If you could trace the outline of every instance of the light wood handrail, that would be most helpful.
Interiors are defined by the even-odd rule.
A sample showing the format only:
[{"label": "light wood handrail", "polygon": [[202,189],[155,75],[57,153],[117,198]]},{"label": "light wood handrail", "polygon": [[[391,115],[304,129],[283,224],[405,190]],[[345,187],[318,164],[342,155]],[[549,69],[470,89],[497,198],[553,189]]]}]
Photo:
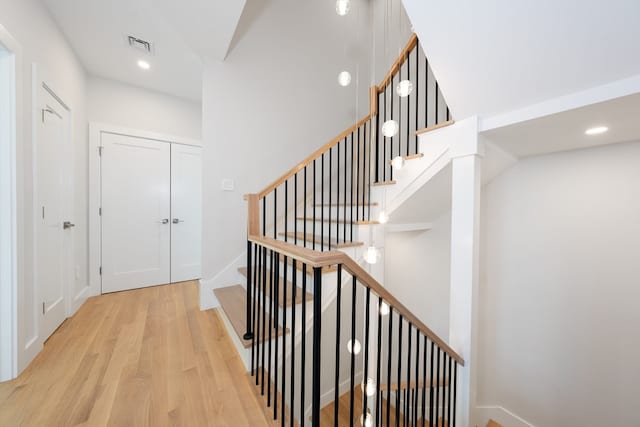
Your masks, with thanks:
[{"label": "light wood handrail", "polygon": [[382,81],[377,86],[378,93],[382,92],[393,77],[398,71],[407,58],[411,50],[417,45],[418,41],[417,35],[413,33],[409,40],[397,58],[392,65],[389,71]]},{"label": "light wood handrail", "polygon": [[248,239],[252,242],[259,244],[266,248],[274,250],[288,257],[295,259],[313,267],[322,267],[339,264],[360,281],[365,286],[369,288],[380,297],[391,307],[426,336],[459,364],[464,367],[464,359],[413,314],[365,270],[348,255],[340,251],[329,251],[321,252],[299,246],[286,242],[267,237],[256,235],[249,235]]},{"label": "light wood handrail", "polygon": [[264,189],[258,193],[258,199],[262,199],[264,197],[287,180],[292,177],[324,153],[341,141],[348,135],[363,125],[371,119],[372,115],[370,114],[337,136],[328,143],[318,149],[301,162],[279,178],[277,179]]}]

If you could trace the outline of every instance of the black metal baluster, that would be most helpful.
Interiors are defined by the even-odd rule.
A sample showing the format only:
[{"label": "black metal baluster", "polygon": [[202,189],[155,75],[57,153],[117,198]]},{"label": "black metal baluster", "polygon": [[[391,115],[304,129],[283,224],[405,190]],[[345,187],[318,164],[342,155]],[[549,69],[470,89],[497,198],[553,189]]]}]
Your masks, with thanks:
[{"label": "black metal baluster", "polygon": [[266,236],[266,196],[262,198],[262,235],[265,236]]},{"label": "black metal baluster", "polygon": [[[347,154],[347,138],[345,135],[344,142],[344,160],[345,164],[344,171],[344,181],[343,204],[343,220],[345,224],[347,220],[347,181],[348,183],[347,174],[348,169]],[[346,232],[347,228],[346,225],[343,228],[343,242],[346,242],[347,238]]]},{"label": "black metal baluster", "polygon": [[[293,426],[295,418],[295,346],[296,324],[296,311],[295,306],[297,302],[297,261],[292,258],[292,301],[291,308],[292,306],[291,333],[291,366],[290,371],[291,375],[290,398],[290,425]],[[304,306],[306,303],[306,295],[302,294],[301,302]],[[285,293],[286,291],[286,281],[285,279]],[[300,405],[304,406],[303,401]],[[283,388],[283,397],[284,395],[284,386]],[[283,417],[283,426],[284,424],[284,415]],[[286,292],[285,294],[285,302],[286,300]],[[283,347],[283,354],[285,354]],[[283,399],[283,406],[284,404],[284,397]]]},{"label": "black metal baluster", "polygon": [[436,364],[436,371],[435,386],[434,384],[435,390],[435,404],[436,420],[435,419],[436,426],[439,422],[438,415],[439,411],[440,391],[440,358],[441,350],[439,345],[437,349]]},{"label": "black metal baluster", "polygon": [[288,178],[284,183],[284,239],[286,243],[288,240]]},{"label": "black metal baluster", "polygon": [[419,337],[420,333],[418,328],[416,328],[415,341],[416,339],[416,347],[415,380],[415,390],[413,402],[414,410],[414,426],[417,426],[418,418],[419,420],[418,413],[419,387],[419,370],[420,350],[420,346]]},{"label": "black metal baluster", "polygon": [[439,85],[437,80],[435,80],[435,122],[436,126],[440,121],[439,116]]},{"label": "black metal baluster", "polygon": [[333,146],[329,150],[329,203],[328,226],[328,232],[329,230],[328,239],[328,249],[331,250],[331,215],[332,193],[333,180],[332,173],[332,156]]},{"label": "black metal baluster", "polygon": [[[448,122],[451,118],[450,114],[450,110],[447,104],[446,106],[446,119]],[[446,105],[446,100],[445,103]]]},{"label": "black metal baluster", "polygon": [[340,360],[341,350],[340,346],[341,334],[341,295],[342,273],[342,265],[339,263],[337,273],[337,284],[336,315],[336,333],[335,350],[336,354],[335,363],[335,372],[334,395],[334,423],[335,427],[338,427],[339,401],[339,382]]},{"label": "black metal baluster", "polygon": [[255,359],[256,351],[256,328],[257,324],[256,317],[257,302],[258,298],[256,290],[257,282],[256,282],[260,266],[259,265],[260,259],[259,250],[259,246],[256,244],[254,244],[254,265],[252,279],[251,284],[253,293],[252,310],[252,331],[253,333],[251,339],[252,343],[251,348],[251,362],[252,364],[251,369],[252,375],[256,375],[257,369],[257,363]]},{"label": "black metal baluster", "polygon": [[274,200],[273,225],[274,227],[273,234],[273,238],[277,240],[277,188],[274,188],[273,192]]},{"label": "black metal baluster", "polygon": [[380,408],[380,401],[382,394],[380,391],[381,370],[382,340],[382,316],[381,309],[383,302],[382,297],[378,296],[378,307],[377,340],[376,365],[376,411],[375,413],[376,425],[380,425],[380,415],[381,417]]},{"label": "black metal baluster", "polygon": [[456,408],[457,398],[456,394],[457,388],[457,370],[458,366],[457,361],[454,365],[453,386],[453,404],[452,413],[453,411],[452,420],[452,426],[455,427],[456,425]]},{"label": "black metal baluster", "polygon": [[430,395],[429,400],[430,400],[429,409],[429,427],[435,426],[433,417],[434,407],[433,408],[434,400],[434,391],[435,391],[434,387],[436,386],[434,383],[434,370],[433,372],[434,364],[434,349],[435,347],[433,341],[431,343],[430,364],[429,391]]},{"label": "black metal baluster", "polygon": [[[306,313],[306,303],[303,303],[302,305],[301,322],[302,320],[301,335],[301,383],[300,390],[301,398],[299,422],[301,427],[304,427],[305,421],[304,413],[305,409],[305,392],[306,386],[305,382],[306,372],[306,321],[307,318]],[[302,263],[302,294],[305,298],[306,302],[307,288],[307,263]]]},{"label": "black metal baluster", "polygon": [[428,343],[427,336],[423,336],[423,376],[422,399],[422,427],[425,427],[426,417],[426,394],[428,389],[427,386],[427,366],[428,346],[427,348]]},{"label": "black metal baluster", "polygon": [[[406,155],[408,156],[410,153],[410,93],[406,97],[406,112],[407,116],[406,123]],[[410,53],[407,53],[407,56],[405,57],[405,61],[407,72],[407,79],[410,83]]]},{"label": "black metal baluster", "polygon": [[[276,303],[278,307],[282,307],[283,318],[282,327],[282,371],[281,394],[281,412],[282,424],[284,427],[285,415],[286,371],[286,340],[287,318],[287,294],[288,260],[287,256],[283,256],[283,275],[281,279],[279,273],[279,254],[278,257],[277,271],[278,279],[278,284],[276,292]],[[282,299],[280,296],[280,280],[282,280]],[[278,335],[278,329],[276,329],[276,348],[277,350]],[[278,361],[276,356],[276,368]],[[295,270],[293,270],[293,274],[295,277]],[[274,411],[277,406],[278,405],[274,405]],[[278,323],[276,327],[280,327]],[[294,335],[294,331],[290,334]],[[276,384],[277,382],[277,374],[276,376]]]},{"label": "black metal baluster", "polygon": [[[352,224],[354,220],[353,216],[354,202],[354,160],[355,162],[354,151],[355,146],[354,139],[354,132],[351,132],[351,172],[350,170],[351,180],[350,199],[351,203],[350,214],[350,221]],[[350,241],[353,242],[353,229],[354,228],[350,227]]]},{"label": "black metal baluster", "polygon": [[266,275],[267,269],[267,260],[266,262],[267,254],[267,250],[268,249],[264,248],[263,255],[263,270],[262,293],[262,304],[261,308],[262,312],[262,323],[261,358],[261,364],[262,368],[261,375],[261,394],[264,395],[265,366],[265,343],[266,315],[266,293],[267,279]]},{"label": "black metal baluster", "polygon": [[[382,182],[386,181],[387,160],[386,156],[387,156],[387,138],[383,133],[382,142],[383,140],[382,159],[381,164],[383,173],[383,177]],[[381,124],[380,130],[381,132],[384,125],[388,119],[387,116],[387,110],[386,106],[387,102],[387,88],[386,85],[383,89],[384,108],[383,109],[383,120]]]},{"label": "black metal baluster", "polygon": [[426,55],[424,55],[425,57],[425,126],[423,127],[427,128],[429,127],[428,114],[428,110],[429,100],[428,96],[429,92],[429,64]]},{"label": "black metal baluster", "polygon": [[447,389],[447,396],[448,394],[447,402],[448,400],[447,409],[447,426],[451,425],[450,424],[451,418],[451,408],[452,404],[451,400],[452,396],[451,386],[452,368],[452,359],[449,355],[448,358],[448,366]]},{"label": "black metal baluster", "polygon": [[[336,200],[335,209],[336,207],[336,244],[339,240],[340,212],[339,206],[340,202],[340,170],[341,166],[340,157],[340,144],[343,142],[341,141],[336,145],[337,156],[336,175],[337,179]],[[329,214],[331,215],[333,206],[329,206]]]},{"label": "black metal baluster", "polygon": [[375,117],[375,121],[376,125],[375,128],[375,182],[379,181],[379,167],[380,163],[379,158],[379,117],[380,113],[379,109],[380,105],[380,95],[376,88],[377,110]]},{"label": "black metal baluster", "polygon": [[324,234],[324,177],[325,163],[324,161],[325,157],[325,153],[322,153],[321,158],[321,193],[320,191],[321,199],[321,204],[323,207],[321,210],[320,231],[320,239],[321,251],[324,251],[324,242],[325,238]]},{"label": "black metal baluster", "polygon": [[[267,357],[268,361],[267,365],[269,370],[271,369],[272,363],[272,348],[273,324],[272,320],[274,311],[273,312],[274,291],[273,287],[274,283],[274,251],[270,249],[270,260],[269,283],[269,289],[268,293],[269,299],[268,328],[267,332],[268,346],[268,353]],[[271,383],[272,385],[271,376],[272,372],[268,372],[267,395],[267,407],[270,407],[271,403]]]},{"label": "black metal baluster", "polygon": [[351,222],[350,227],[353,229],[355,223],[358,219],[358,208],[360,188],[360,157],[361,143],[361,139],[360,126],[357,130],[357,140],[356,175],[355,174],[356,182],[356,199],[355,197],[356,205],[355,207],[356,211],[356,220]]},{"label": "black metal baluster", "polygon": [[369,383],[368,371],[369,353],[369,342],[370,320],[370,296],[371,290],[368,286],[366,290],[365,303],[365,332],[364,343],[365,341],[364,350],[364,381],[365,387],[363,395],[363,421],[366,420],[367,415],[368,411],[367,402],[367,387]]},{"label": "black metal baluster", "polygon": [[[278,365],[279,360],[278,356],[279,350],[279,342],[278,338],[279,326],[279,283],[280,279],[279,272],[279,259],[280,254],[276,251],[274,263],[274,282],[273,291],[269,298],[273,301],[272,306],[275,310],[271,312],[274,319],[274,329],[270,332],[275,338],[273,339],[275,348],[274,361],[274,375],[273,386],[274,390],[273,395],[273,416],[275,421],[277,419],[278,411],[278,403],[277,399],[278,395]],[[284,368],[282,378],[284,389]],[[285,266],[288,258],[284,257]],[[287,312],[283,309],[283,315]],[[286,318],[283,323],[286,325]],[[284,364],[284,358],[283,356],[283,366]],[[285,354],[283,350],[283,355]]]},{"label": "black metal baluster", "polygon": [[366,207],[365,203],[366,199],[365,197],[367,169],[367,123],[369,122],[365,122],[363,131],[364,135],[363,148],[363,158],[362,163],[363,161],[362,185],[362,201],[361,205],[362,213],[360,219],[364,221],[365,219],[365,211]]},{"label": "black metal baluster", "polygon": [[390,413],[391,391],[391,379],[392,357],[392,347],[393,343],[392,339],[393,323],[393,309],[391,306],[390,308],[388,326],[388,340],[387,363],[387,389],[386,412],[386,425],[390,427]]},{"label": "black metal baluster", "polygon": [[401,314],[399,318],[398,345],[397,372],[396,380],[398,385],[396,395],[396,427],[399,427],[400,419],[400,394],[402,359],[402,335],[403,317]]},{"label": "black metal baluster", "polygon": [[367,185],[368,189],[367,202],[367,220],[371,221],[370,220],[371,216],[371,186],[372,182],[371,177],[371,162],[372,162],[371,158],[372,148],[372,138],[371,134],[373,131],[373,123],[371,120],[369,123],[369,154],[367,157],[369,160],[369,164],[367,169],[368,173]]},{"label": "black metal baluster", "polygon": [[350,360],[350,414],[349,419],[354,420],[354,398],[355,376],[355,344],[356,340],[355,336],[356,324],[356,297],[357,293],[356,284],[356,277],[352,276],[352,292],[351,299],[352,297],[351,312],[351,337]]},{"label": "black metal baluster", "polygon": [[320,392],[321,370],[321,327],[322,305],[322,267],[314,267],[314,287],[313,310],[313,358],[312,381],[312,426],[319,427],[320,421],[320,403],[321,396]]},{"label": "black metal baluster", "polygon": [[[390,120],[394,120],[394,97],[393,84],[394,86],[393,78],[392,74],[390,81],[390,88],[389,86],[391,102],[390,103],[390,111],[391,115]],[[386,159],[385,162],[388,166],[388,160],[394,158],[394,144],[396,135],[399,135],[399,131],[398,133],[390,138],[390,154],[389,159]],[[389,166],[389,170],[390,180],[393,181],[393,167]]]},{"label": "black metal baluster", "polygon": [[408,321],[407,336],[408,341],[407,358],[407,369],[406,373],[407,379],[407,395],[405,398],[404,412],[405,426],[409,425],[408,424],[410,411],[409,398],[409,392],[411,384],[411,361],[412,339],[412,324]]},{"label": "black metal baluster", "polygon": [[243,340],[251,340],[253,337],[252,323],[251,318],[252,296],[252,287],[251,281],[253,265],[252,262],[252,242],[247,239],[247,266],[246,289],[247,294],[246,301],[246,327],[245,333],[243,336]]}]

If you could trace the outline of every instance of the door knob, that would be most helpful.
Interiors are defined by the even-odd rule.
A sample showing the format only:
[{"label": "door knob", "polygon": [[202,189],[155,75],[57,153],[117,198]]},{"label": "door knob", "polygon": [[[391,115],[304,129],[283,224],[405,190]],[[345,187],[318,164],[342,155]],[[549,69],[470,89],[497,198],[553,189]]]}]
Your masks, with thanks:
[{"label": "door knob", "polygon": [[161,224],[167,224],[169,223],[169,219],[165,218],[166,219],[162,219]]},{"label": "door knob", "polygon": [[172,223],[175,224],[181,223],[185,221],[184,220],[180,220],[177,218],[173,218]]},{"label": "door knob", "polygon": [[69,221],[64,221],[63,224],[63,229],[68,229],[76,226],[75,225]]}]

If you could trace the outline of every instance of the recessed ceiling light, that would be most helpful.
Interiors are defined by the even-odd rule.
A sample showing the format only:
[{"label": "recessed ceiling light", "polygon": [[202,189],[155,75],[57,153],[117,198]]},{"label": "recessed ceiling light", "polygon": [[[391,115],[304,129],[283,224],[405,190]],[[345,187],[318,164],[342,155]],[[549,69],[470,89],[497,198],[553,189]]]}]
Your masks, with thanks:
[{"label": "recessed ceiling light", "polygon": [[604,133],[608,131],[608,127],[604,126],[596,126],[598,127],[593,127],[586,130],[585,133],[587,135],[595,135]]},{"label": "recessed ceiling light", "polygon": [[137,63],[138,66],[143,69],[146,70],[150,69],[150,65],[149,62],[142,60],[138,60]]}]

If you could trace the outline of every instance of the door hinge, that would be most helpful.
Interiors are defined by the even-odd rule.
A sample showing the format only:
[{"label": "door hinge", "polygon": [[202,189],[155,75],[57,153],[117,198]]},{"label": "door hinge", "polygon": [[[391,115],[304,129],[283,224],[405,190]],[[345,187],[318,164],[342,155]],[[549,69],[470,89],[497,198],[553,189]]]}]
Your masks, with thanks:
[{"label": "door hinge", "polygon": [[99,270],[99,275],[102,275],[102,268],[100,265]]},{"label": "door hinge", "polygon": [[43,302],[42,305],[42,313],[44,316],[45,312],[45,302]]},{"label": "door hinge", "polygon": [[98,148],[99,154],[99,156],[102,156],[103,150],[103,146],[99,146]]},{"label": "door hinge", "polygon": [[99,207],[99,216],[103,215],[102,214],[102,209],[103,208]]}]

